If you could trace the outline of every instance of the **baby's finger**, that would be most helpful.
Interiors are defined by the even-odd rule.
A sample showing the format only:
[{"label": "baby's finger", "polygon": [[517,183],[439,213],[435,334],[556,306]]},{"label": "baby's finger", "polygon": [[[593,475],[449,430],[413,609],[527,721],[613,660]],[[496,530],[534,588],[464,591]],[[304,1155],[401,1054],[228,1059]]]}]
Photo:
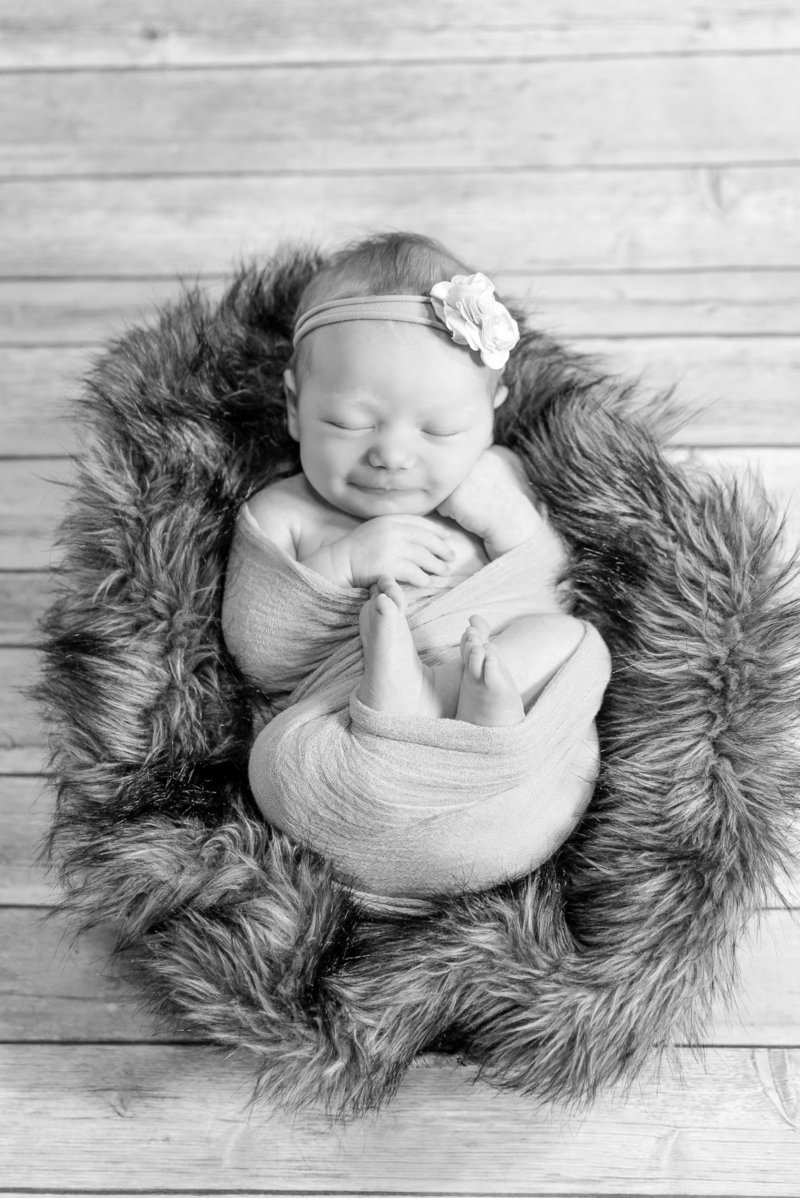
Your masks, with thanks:
[{"label": "baby's finger", "polygon": [[436,533],[426,535],[426,530],[420,529],[418,533],[416,529],[409,539],[414,545],[422,547],[442,560],[452,560],[455,556],[455,551],[449,534],[440,535]]},{"label": "baby's finger", "polygon": [[405,597],[395,578],[390,575],[381,575],[375,584],[378,591],[387,595],[395,604],[402,613],[405,614],[406,608]]},{"label": "baby's finger", "polygon": [[412,562],[430,574],[443,575],[449,574],[452,568],[451,560],[446,560],[437,553],[429,550],[423,546],[419,545],[410,547],[409,556]]},{"label": "baby's finger", "polygon": [[427,517],[407,516],[406,520],[413,530],[414,539],[422,538],[427,543],[443,542],[448,544],[451,540],[451,533],[449,529],[441,526]]},{"label": "baby's finger", "polygon": [[397,581],[407,583],[414,586],[425,587],[429,587],[431,583],[431,575],[420,567],[409,561],[398,563],[395,573],[395,577]]}]

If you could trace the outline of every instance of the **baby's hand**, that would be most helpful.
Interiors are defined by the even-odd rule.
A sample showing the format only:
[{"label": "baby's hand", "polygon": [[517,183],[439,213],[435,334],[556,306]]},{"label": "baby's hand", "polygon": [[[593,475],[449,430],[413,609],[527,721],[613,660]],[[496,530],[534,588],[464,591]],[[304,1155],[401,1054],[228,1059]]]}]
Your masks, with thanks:
[{"label": "baby's hand", "polygon": [[425,517],[409,515],[391,515],[372,518],[359,525],[330,547],[335,569],[351,586],[369,588],[382,576],[390,576],[397,581],[419,586],[428,586],[432,576],[442,576],[448,573],[455,555],[446,529],[440,529]]},{"label": "baby's hand", "polygon": [[534,505],[532,491],[519,458],[508,448],[493,445],[483,452],[469,473],[437,509],[438,513],[453,520],[464,529],[483,539],[488,557],[492,560],[520,544],[534,534],[542,520]]}]

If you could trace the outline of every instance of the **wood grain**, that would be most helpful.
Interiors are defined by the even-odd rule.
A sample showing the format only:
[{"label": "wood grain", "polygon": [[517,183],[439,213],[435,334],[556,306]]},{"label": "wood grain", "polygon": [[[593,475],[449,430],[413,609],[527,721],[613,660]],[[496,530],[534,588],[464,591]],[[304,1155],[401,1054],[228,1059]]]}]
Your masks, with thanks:
[{"label": "wood grain", "polygon": [[54,543],[55,528],[64,515],[70,491],[67,485],[72,476],[72,464],[65,459],[0,460],[0,570],[45,570],[57,563],[61,555]]},{"label": "wood grain", "polygon": [[[115,1042],[158,1041],[158,1037],[150,1019],[138,1009],[136,992],[109,961],[115,938],[113,928],[105,925],[74,941],[63,920],[47,909],[0,908],[0,958],[3,962],[0,991],[0,1039],[7,1041],[60,1041]],[[169,1040],[185,1039],[170,1034]]]},{"label": "wood grain", "polygon": [[2,648],[0,652],[0,677],[2,681],[0,688],[0,773],[39,774],[46,768],[45,733],[32,703],[25,694],[37,676],[37,655],[30,649]]},{"label": "wood grain", "polygon": [[731,60],[725,57],[629,59],[621,71],[617,60],[506,63],[501,71],[495,62],[361,64],[339,70],[298,67],[268,69],[28,73],[0,76],[0,110],[8,114],[0,129],[0,177],[281,172],[363,170],[365,144],[370,145],[370,171],[513,170],[525,168],[747,164],[798,161],[796,113],[800,107],[800,57],[750,54]]},{"label": "wood grain", "polygon": [[74,452],[78,440],[74,423],[74,401],[80,390],[80,380],[89,368],[92,356],[91,349],[69,346],[43,349],[0,347],[0,372],[4,380],[3,402],[0,408],[0,444],[4,455],[32,454],[38,457]]},{"label": "wood grain", "polygon": [[38,636],[37,623],[51,600],[53,591],[50,576],[44,573],[22,571],[11,573],[0,573],[0,647],[27,647],[33,644]]},{"label": "wood grain", "polygon": [[[569,345],[597,357],[599,368],[631,379],[641,375],[643,390],[650,392],[673,386],[685,404],[700,407],[694,419],[675,438],[675,444],[770,445],[800,445],[800,337],[662,337],[572,338]],[[81,391],[81,379],[100,352],[96,347],[0,347],[0,372],[7,381],[5,400],[0,410],[0,441],[7,457],[57,455],[75,451],[84,436],[69,418],[74,398]]]},{"label": "wood grain", "polygon": [[71,178],[9,181],[0,189],[0,254],[5,278],[166,275],[228,272],[239,258],[271,252],[281,238],[333,246],[369,230],[404,227],[437,237],[493,275],[509,271],[800,268],[800,166],[599,170],[382,174],[145,178],[136,180]]},{"label": "wood grain", "polygon": [[[113,927],[96,928],[73,943],[64,920],[45,908],[0,907],[0,957],[4,966],[0,981],[0,1041],[94,1041],[126,1042],[177,1037],[160,1033],[147,1016],[136,1009],[136,993],[109,959],[115,938]],[[727,1012],[718,1001],[712,1021],[702,1036],[704,1044],[720,1046],[749,1045],[794,1047],[800,1040],[800,911],[770,910],[762,915],[760,930],[754,926],[740,947],[741,980],[735,1009]]]},{"label": "wood grain", "polygon": [[[248,1111],[249,1069],[194,1046],[68,1046],[0,1045],[0,1143],[6,1187],[61,1187],[117,1190],[123,1179],[138,1189],[264,1190],[343,1191],[398,1192],[453,1194],[541,1194],[658,1193],[795,1196],[799,1154],[797,1088],[800,1081],[800,1051],[787,1049],[709,1050],[701,1064],[688,1053],[681,1054],[682,1081],[670,1075],[636,1088],[628,1101],[605,1097],[587,1114],[569,1115],[474,1083],[474,1071],[440,1062],[420,1066],[407,1076],[394,1103],[379,1116],[334,1129],[318,1116],[290,1118],[264,1106]],[[31,1153],[31,1127],[48,1152]]]},{"label": "wood grain", "polygon": [[[0,345],[19,347],[63,347],[80,346],[87,353],[123,333],[127,327],[154,323],[158,306],[173,300],[181,293],[182,279],[152,277],[144,279],[106,278],[37,280],[33,279],[0,280]],[[184,280],[188,285],[197,282],[215,299],[222,291],[222,280],[204,278],[200,280]],[[778,292],[785,281],[781,271],[767,289],[779,307]],[[790,302],[792,289],[790,284],[784,292]],[[796,284],[800,292],[800,271]]]},{"label": "wood grain", "polygon": [[457,19],[449,19],[424,0],[384,0],[382,4],[365,5],[362,0],[292,0],[291,4],[264,5],[257,0],[236,0],[223,9],[209,0],[141,0],[134,9],[118,0],[71,0],[68,6],[58,7],[49,0],[29,0],[0,23],[0,67],[137,66],[310,62],[324,64],[387,60],[418,60],[552,57],[771,50],[780,51],[800,47],[800,18],[794,6],[763,0],[745,7],[722,0],[697,0],[681,5],[659,0],[643,5],[637,0],[575,0],[567,9],[561,0],[542,0],[534,6],[514,0],[460,0]]},{"label": "wood grain", "polygon": [[546,273],[501,276],[497,285],[512,295],[519,295],[548,330],[563,337],[704,336],[740,337],[800,334],[800,272],[791,270],[707,271],[703,269],[673,272],[615,272],[592,274],[571,271],[561,275]]},{"label": "wood grain", "polygon": [[640,376],[644,393],[675,387],[676,397],[697,413],[674,439],[674,444],[756,447],[760,445],[786,446],[800,443],[800,338],[729,338],[697,337],[684,339],[661,336],[632,339],[582,339],[574,343],[580,350],[599,355],[602,368],[628,378]]},{"label": "wood grain", "polygon": [[[590,337],[633,338],[645,336],[686,337],[757,337],[800,336],[800,269],[751,271],[608,272],[599,274],[571,272],[565,274],[501,272],[494,277],[500,293],[523,304],[533,321],[554,334],[569,339]],[[157,306],[178,298],[182,287],[178,279],[153,277],[141,279],[105,278],[0,281],[0,346],[28,347],[81,345],[87,352],[131,326],[153,323]],[[196,280],[212,301],[222,294],[223,279],[206,276]]]},{"label": "wood grain", "polygon": [[55,901],[54,883],[46,875],[39,856],[40,846],[50,824],[55,797],[47,779],[39,777],[0,776],[0,904],[10,904],[46,907]]}]

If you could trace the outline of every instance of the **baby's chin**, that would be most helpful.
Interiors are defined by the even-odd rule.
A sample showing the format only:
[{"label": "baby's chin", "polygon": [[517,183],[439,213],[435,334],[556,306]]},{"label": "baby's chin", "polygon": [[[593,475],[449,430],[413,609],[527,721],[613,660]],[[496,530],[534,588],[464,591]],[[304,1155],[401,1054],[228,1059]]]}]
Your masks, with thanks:
[{"label": "baby's chin", "polygon": [[434,512],[439,501],[424,490],[375,490],[357,487],[350,487],[348,492],[347,501],[347,510],[353,515],[366,519],[387,515],[411,515],[426,516]]}]

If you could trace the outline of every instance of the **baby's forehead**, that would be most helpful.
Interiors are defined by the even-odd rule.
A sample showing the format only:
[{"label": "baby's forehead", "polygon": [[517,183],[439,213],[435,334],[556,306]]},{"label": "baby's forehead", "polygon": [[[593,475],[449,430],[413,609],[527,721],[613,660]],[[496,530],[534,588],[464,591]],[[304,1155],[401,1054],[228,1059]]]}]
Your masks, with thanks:
[{"label": "baby's forehead", "polygon": [[346,398],[357,392],[386,396],[398,404],[449,405],[459,398],[478,397],[491,393],[494,373],[475,361],[467,349],[455,346],[449,337],[431,329],[406,323],[386,321],[358,321],[322,327],[309,335],[311,353],[308,360],[308,372],[317,386],[325,387],[334,395]]}]

